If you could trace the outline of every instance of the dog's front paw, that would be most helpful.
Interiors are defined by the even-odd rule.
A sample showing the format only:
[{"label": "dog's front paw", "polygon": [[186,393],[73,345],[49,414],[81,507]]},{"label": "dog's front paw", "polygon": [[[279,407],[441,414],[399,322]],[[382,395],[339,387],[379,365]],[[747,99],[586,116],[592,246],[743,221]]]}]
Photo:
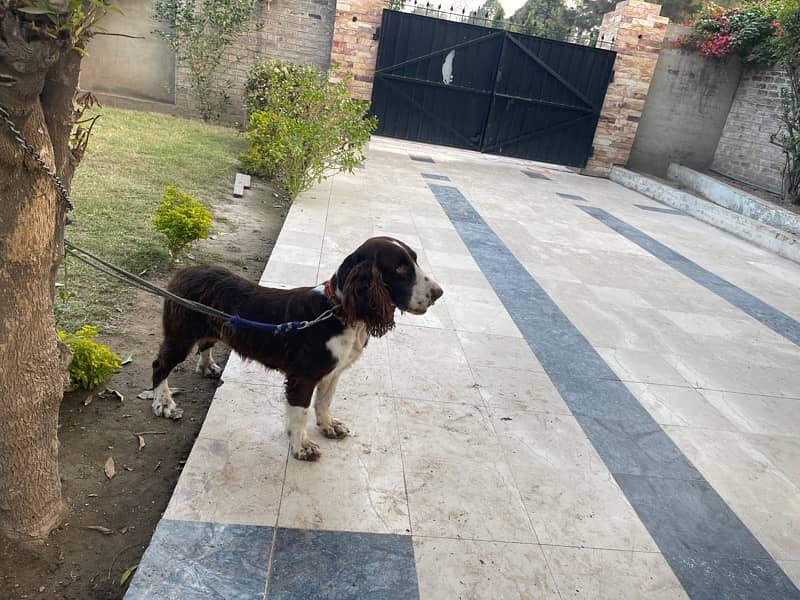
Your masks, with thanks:
[{"label": "dog's front paw", "polygon": [[155,416],[167,418],[174,420],[182,419],[183,413],[183,409],[178,407],[170,397],[166,401],[162,401],[162,399],[156,399],[151,403],[152,410]]},{"label": "dog's front paw", "polygon": [[318,445],[310,440],[306,439],[299,448],[293,448],[292,451],[293,457],[299,460],[314,461],[319,459],[322,454]]},{"label": "dog's front paw", "polygon": [[170,419],[175,420],[180,420],[183,416],[183,409],[174,405],[171,407],[165,407],[163,412],[163,416]]},{"label": "dog's front paw", "polygon": [[331,419],[330,424],[326,426],[320,425],[320,429],[325,437],[332,439],[341,439],[347,436],[350,432],[349,428],[342,422],[336,419]]},{"label": "dog's front paw", "polygon": [[213,362],[207,365],[198,365],[196,371],[206,378],[217,379],[221,377],[223,369],[216,363]]}]

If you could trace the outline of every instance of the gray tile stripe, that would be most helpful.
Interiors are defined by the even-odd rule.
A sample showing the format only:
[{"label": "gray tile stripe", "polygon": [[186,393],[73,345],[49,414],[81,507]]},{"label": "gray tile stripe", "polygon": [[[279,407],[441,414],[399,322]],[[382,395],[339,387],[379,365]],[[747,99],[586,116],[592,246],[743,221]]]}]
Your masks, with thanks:
[{"label": "gray tile stripe", "polygon": [[742,598],[784,599],[800,597],[800,593],[758,541],[641,405],[584,337],[455,187],[429,184],[430,188],[550,378],[690,596],[697,599]]},{"label": "gray tile stripe", "polygon": [[432,180],[445,181],[450,181],[449,177],[443,175],[430,173],[422,173],[422,177],[428,179]]},{"label": "gray tile stripe", "polygon": [[740,288],[705,269],[636,228],[624,222],[599,208],[579,206],[581,210],[592,216],[679,272],[735,306],[777,333],[800,347],[800,322]]},{"label": "gray tile stripe", "polygon": [[419,595],[412,540],[410,535],[311,530],[162,519],[156,529],[125,596],[126,600],[206,600],[214,598],[234,598],[242,600],[264,600],[266,590],[270,600],[304,600],[308,598],[333,598],[344,600],[367,598],[371,600],[419,600]]},{"label": "gray tile stripe", "polygon": [[667,214],[683,216],[687,216],[687,213],[677,209],[657,207],[650,206],[637,204],[634,204],[634,206],[642,210]]}]

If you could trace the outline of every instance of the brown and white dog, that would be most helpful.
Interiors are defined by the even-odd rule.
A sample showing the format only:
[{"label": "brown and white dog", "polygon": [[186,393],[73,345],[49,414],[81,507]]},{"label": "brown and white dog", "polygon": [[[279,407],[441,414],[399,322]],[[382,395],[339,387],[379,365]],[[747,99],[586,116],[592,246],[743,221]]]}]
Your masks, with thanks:
[{"label": "brown and white dog", "polygon": [[315,408],[317,424],[327,438],[343,438],[349,433],[347,426],[330,415],[332,398],[341,373],[358,359],[371,336],[382,336],[394,327],[395,308],[421,316],[443,293],[442,288],[421,270],[415,252],[401,241],[387,237],[376,237],[368,240],[346,258],[329,281],[314,288],[277,289],[258,286],[222,268],[210,266],[195,266],[178,271],[167,288],[174,294],[252,321],[275,324],[297,321],[311,321],[333,306],[335,316],[304,329],[276,334],[242,327],[231,330],[218,319],[188,309],[166,300],[163,313],[164,338],[153,366],[153,412],[158,416],[179,419],[182,413],[172,398],[167,381],[168,374],[197,346],[199,354],[198,371],[208,377],[219,377],[222,371],[212,358],[212,346],[221,339],[242,357],[284,373],[288,412],[288,428],[292,454],[299,460],[316,460],[320,455],[319,447],[306,434],[307,412],[316,388]]}]

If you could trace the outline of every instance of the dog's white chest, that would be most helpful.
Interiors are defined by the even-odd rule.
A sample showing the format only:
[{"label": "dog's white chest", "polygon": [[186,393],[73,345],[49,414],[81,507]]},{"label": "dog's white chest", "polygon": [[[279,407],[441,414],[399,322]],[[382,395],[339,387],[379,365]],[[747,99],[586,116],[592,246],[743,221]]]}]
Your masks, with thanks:
[{"label": "dog's white chest", "polygon": [[328,340],[327,347],[337,362],[334,371],[338,372],[344,370],[355,362],[360,356],[367,342],[368,336],[366,329],[362,324],[355,327],[348,327],[340,334]]}]

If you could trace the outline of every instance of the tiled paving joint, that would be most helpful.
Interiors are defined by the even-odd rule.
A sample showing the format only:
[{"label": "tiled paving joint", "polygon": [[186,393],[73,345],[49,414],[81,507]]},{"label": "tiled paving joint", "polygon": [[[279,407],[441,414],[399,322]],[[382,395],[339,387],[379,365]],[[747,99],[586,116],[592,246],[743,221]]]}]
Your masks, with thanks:
[{"label": "tiled paving joint", "polygon": [[[770,555],[621,381],[592,346],[527,271],[456,187],[428,184],[434,194],[546,372],[691,597],[698,598],[789,598],[799,592]],[[667,255],[658,243],[597,208],[580,207],[641,244]],[[680,263],[682,272],[696,273],[701,269],[670,251],[671,264]]]},{"label": "tiled paving joint", "polygon": [[[351,249],[371,235],[393,235],[418,249],[420,264],[444,286],[445,296],[424,316],[398,315],[396,330],[370,342],[361,360],[341,379],[333,409],[354,434],[343,440],[327,440],[311,425],[308,433],[324,450],[321,461],[309,465],[288,457],[281,376],[232,356],[167,511],[131,584],[129,598],[360,598],[379,599],[502,598],[720,598],[745,576],[753,577],[737,589],[762,585],[760,598],[800,598],[778,568],[800,582],[798,399],[800,349],[708,288],[557,193],[578,195],[710,273],[794,317],[800,316],[797,267],[697,221],[638,209],[643,197],[611,183],[547,167],[548,181],[521,176],[531,163],[374,138],[366,170],[329,179],[294,202],[260,282],[281,287],[310,285],[326,279]],[[460,186],[444,212],[430,186],[446,180],[420,176],[428,169]],[[431,156],[436,168],[407,159],[408,154]]]}]

